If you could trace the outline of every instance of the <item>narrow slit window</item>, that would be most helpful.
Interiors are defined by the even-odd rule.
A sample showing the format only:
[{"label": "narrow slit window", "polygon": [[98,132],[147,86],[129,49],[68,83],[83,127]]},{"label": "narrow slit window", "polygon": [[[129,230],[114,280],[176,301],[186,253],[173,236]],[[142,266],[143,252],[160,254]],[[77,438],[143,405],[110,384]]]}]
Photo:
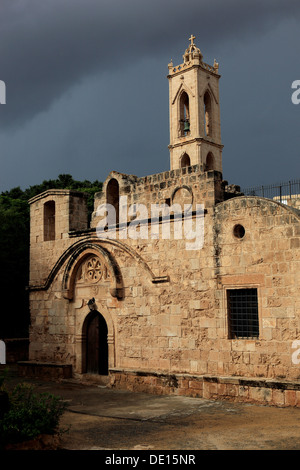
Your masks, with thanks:
[{"label": "narrow slit window", "polygon": [[106,195],[107,203],[112,205],[114,207],[115,211],[115,216],[113,220],[109,220],[109,225],[119,224],[119,184],[117,180],[113,178],[108,182],[106,193]]},{"label": "narrow slit window", "polygon": [[237,339],[258,338],[259,334],[258,302],[257,295],[257,288],[244,288],[242,289],[233,289],[227,291],[229,322],[229,334],[231,339]]},{"label": "narrow slit window", "polygon": [[56,240],[55,239],[55,202],[53,201],[49,201],[44,204],[44,241]]},{"label": "narrow slit window", "polygon": [[211,116],[212,112],[211,98],[209,92],[206,92],[204,96],[204,126],[205,136],[211,136],[212,134],[212,120]]}]

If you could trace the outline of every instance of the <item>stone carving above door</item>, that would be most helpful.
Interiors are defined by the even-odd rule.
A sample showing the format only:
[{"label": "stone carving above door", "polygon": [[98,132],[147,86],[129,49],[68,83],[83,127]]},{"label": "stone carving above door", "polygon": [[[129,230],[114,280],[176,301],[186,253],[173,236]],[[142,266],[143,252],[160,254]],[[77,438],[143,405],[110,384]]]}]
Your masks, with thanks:
[{"label": "stone carving above door", "polygon": [[110,274],[108,269],[106,265],[96,256],[91,256],[82,263],[78,270],[78,275],[77,282],[87,284],[96,284],[100,281],[110,281]]},{"label": "stone carving above door", "polygon": [[75,288],[86,289],[93,290],[92,293],[94,296],[104,289],[106,293],[109,292],[113,298],[122,299],[124,296],[123,281],[121,271],[115,258],[109,250],[99,244],[98,239],[96,243],[89,241],[82,241],[73,245],[69,251],[70,256],[64,270],[62,281],[62,287],[63,297],[67,299],[72,300],[74,296]]}]

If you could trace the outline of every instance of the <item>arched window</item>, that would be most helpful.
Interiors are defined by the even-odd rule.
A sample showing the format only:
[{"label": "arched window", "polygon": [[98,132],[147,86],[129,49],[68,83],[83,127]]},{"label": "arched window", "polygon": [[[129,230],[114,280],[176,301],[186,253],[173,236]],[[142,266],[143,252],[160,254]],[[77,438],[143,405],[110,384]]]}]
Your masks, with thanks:
[{"label": "arched window", "polygon": [[115,209],[116,213],[116,224],[120,223],[119,222],[119,184],[117,180],[113,178],[108,182],[106,190],[106,199],[107,203],[112,205]]},{"label": "arched window", "polygon": [[212,134],[212,119],[211,115],[212,113],[211,98],[209,92],[207,91],[204,96],[204,125],[205,135],[207,136],[211,136]]},{"label": "arched window", "polygon": [[55,239],[55,202],[53,201],[49,201],[44,204],[44,241],[56,240]]},{"label": "arched window", "polygon": [[190,121],[189,100],[188,93],[184,92],[181,94],[180,101],[180,136],[184,136],[189,134],[190,132]]},{"label": "arched window", "polygon": [[215,162],[213,154],[210,151],[207,155],[205,167],[206,172],[207,171],[214,170],[215,168]]},{"label": "arched window", "polygon": [[186,153],[184,153],[181,158],[180,165],[181,168],[190,166],[191,165],[190,160],[190,158],[188,154]]}]

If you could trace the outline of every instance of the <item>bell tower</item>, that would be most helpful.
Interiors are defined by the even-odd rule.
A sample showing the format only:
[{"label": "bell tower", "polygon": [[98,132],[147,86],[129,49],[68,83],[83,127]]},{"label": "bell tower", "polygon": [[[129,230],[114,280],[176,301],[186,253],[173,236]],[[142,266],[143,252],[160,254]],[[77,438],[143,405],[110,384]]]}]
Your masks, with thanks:
[{"label": "bell tower", "polygon": [[220,126],[219,81],[218,65],[215,60],[213,66],[203,63],[201,50],[194,44],[195,36],[191,35],[189,39],[190,43],[183,56],[183,63],[174,67],[172,61],[168,64],[169,96],[170,140],[169,148],[170,152],[170,170],[197,164],[202,165],[203,171],[214,170],[222,172],[222,148]]}]

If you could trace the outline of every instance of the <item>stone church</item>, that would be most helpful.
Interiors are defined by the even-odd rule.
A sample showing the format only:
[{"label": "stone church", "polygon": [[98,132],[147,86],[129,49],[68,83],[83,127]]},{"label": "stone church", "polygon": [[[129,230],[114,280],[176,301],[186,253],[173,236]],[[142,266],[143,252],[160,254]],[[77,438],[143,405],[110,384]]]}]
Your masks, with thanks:
[{"label": "stone church", "polygon": [[[170,171],[142,177],[112,171],[103,184],[102,191],[95,195],[94,210],[89,223],[85,194],[68,190],[49,190],[31,199],[30,268],[30,304],[31,316],[29,361],[19,363],[20,373],[46,375],[58,378],[69,377],[82,381],[104,383],[109,387],[160,394],[171,394],[288,406],[300,406],[300,212],[295,206],[260,197],[244,196],[237,186],[229,185],[222,177],[222,145],[220,128],[219,65],[205,63],[192,35],[180,65],[168,64],[170,133]],[[190,232],[198,243],[194,245],[191,236],[177,236],[184,224],[190,224]],[[99,207],[115,208],[115,217],[105,218]],[[150,228],[152,208],[164,208]]]}]

